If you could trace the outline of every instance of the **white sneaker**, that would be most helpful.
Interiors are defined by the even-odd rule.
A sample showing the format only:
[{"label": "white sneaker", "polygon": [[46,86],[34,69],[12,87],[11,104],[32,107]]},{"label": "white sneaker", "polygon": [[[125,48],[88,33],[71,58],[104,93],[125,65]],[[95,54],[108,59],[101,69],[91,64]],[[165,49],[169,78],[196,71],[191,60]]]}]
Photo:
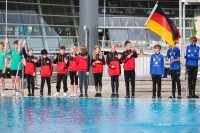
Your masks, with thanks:
[{"label": "white sneaker", "polygon": [[16,96],[16,92],[14,91],[13,90],[13,95],[11,96]]},{"label": "white sneaker", "polygon": [[74,93],[71,93],[70,97],[73,97],[74,95]]},{"label": "white sneaker", "polygon": [[20,95],[19,94],[19,92],[16,92],[16,96]]},{"label": "white sneaker", "polygon": [[4,91],[1,92],[1,93],[2,98],[3,97],[5,96]]},{"label": "white sneaker", "polygon": [[63,96],[66,97],[67,96],[67,92],[64,92]]},{"label": "white sneaker", "polygon": [[75,93],[74,92],[73,97],[76,97],[77,95],[77,93]]},{"label": "white sneaker", "polygon": [[57,92],[53,95],[54,97],[59,96],[59,94],[61,93]]}]

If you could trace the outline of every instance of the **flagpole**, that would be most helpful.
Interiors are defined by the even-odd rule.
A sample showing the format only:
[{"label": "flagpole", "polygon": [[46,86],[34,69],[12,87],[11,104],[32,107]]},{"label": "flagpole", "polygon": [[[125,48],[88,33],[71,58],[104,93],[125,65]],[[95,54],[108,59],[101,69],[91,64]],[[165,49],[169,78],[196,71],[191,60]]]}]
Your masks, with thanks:
[{"label": "flagpole", "polygon": [[138,37],[134,46],[135,48],[136,46],[136,45],[139,40],[141,36],[143,31],[145,30],[146,26],[146,25],[151,17],[155,11],[155,10],[157,7],[158,1],[157,1],[150,15],[145,24],[145,25],[141,31]]}]

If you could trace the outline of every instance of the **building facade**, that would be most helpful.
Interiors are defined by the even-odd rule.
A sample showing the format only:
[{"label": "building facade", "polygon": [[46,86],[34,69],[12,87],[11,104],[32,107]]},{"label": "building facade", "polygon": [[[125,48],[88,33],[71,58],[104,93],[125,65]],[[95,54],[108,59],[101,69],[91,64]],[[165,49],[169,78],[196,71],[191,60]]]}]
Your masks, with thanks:
[{"label": "building facade", "polygon": [[[68,48],[72,45],[79,45],[79,30],[84,30],[79,28],[79,0],[8,0],[7,5],[7,35],[9,39],[9,47],[12,48],[13,47],[12,42],[17,39],[27,39],[27,48],[29,47],[33,48],[35,52],[39,52],[40,50],[44,48],[48,49],[51,54],[58,50],[61,45],[65,46]],[[127,39],[134,41],[136,40],[155,4],[157,0],[150,0],[146,1],[142,0],[106,0],[105,13],[105,22],[104,19],[104,0],[99,0],[99,19],[98,18],[99,26],[99,40],[103,40],[101,39],[105,32],[106,40],[114,42],[121,42]],[[196,22],[196,17],[200,16],[200,5],[187,5],[186,8],[186,39],[193,35],[194,26]],[[174,22],[179,27],[179,0],[160,0],[159,3],[165,12]],[[6,36],[6,0],[0,0],[0,40],[3,41]],[[147,29],[143,33],[140,39],[143,44],[150,43],[153,41],[160,41],[161,38]]]}]

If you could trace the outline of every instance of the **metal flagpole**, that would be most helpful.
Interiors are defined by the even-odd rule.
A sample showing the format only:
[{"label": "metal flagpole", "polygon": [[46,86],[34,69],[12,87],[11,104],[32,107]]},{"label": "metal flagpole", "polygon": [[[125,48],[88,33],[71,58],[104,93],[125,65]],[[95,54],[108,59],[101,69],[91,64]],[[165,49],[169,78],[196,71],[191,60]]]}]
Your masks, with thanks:
[{"label": "metal flagpole", "polygon": [[7,39],[7,0],[6,1],[6,17],[5,21],[6,25],[5,30],[5,35]]},{"label": "metal flagpole", "polygon": [[103,36],[105,36],[105,15],[106,9],[105,8],[106,4],[106,0],[104,0],[104,31]]}]

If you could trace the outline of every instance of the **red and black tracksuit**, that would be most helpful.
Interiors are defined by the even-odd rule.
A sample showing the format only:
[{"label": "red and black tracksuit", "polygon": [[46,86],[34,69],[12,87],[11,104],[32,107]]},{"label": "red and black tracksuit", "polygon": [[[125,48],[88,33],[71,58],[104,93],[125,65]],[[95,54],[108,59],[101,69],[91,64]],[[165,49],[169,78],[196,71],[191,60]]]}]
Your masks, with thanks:
[{"label": "red and black tracksuit", "polygon": [[28,56],[30,55],[26,54],[25,47],[22,47],[22,52],[26,61],[25,73],[26,75],[28,86],[28,92],[29,96],[31,94],[30,89],[30,85],[32,88],[32,95],[34,95],[34,87],[35,89],[34,81],[34,77],[36,73],[36,67],[34,61],[35,57],[33,56]]},{"label": "red and black tracksuit", "polygon": [[78,85],[78,76],[76,74],[78,71],[78,62],[77,57],[78,59],[77,54],[75,54],[75,57],[74,57],[70,55],[69,56],[68,61],[69,59],[69,72],[71,83],[71,85],[74,85],[75,82],[75,85]]},{"label": "red and black tracksuit", "polygon": [[81,54],[81,53],[77,56],[79,57],[75,60],[78,62],[78,69],[79,83],[80,93],[83,94],[83,88],[82,90],[83,86],[83,82],[84,84],[85,90],[85,94],[87,94],[88,86],[87,77],[86,72],[89,72],[90,68],[90,55],[86,53],[87,54]]},{"label": "red and black tracksuit", "polygon": [[[93,68],[93,72],[95,83],[95,88],[97,92],[99,90],[101,93],[102,87],[102,79],[103,69],[103,65],[105,65],[105,60],[103,54],[101,58],[98,53],[97,55],[96,53],[96,56],[94,57],[92,57],[91,61],[91,65]],[[100,61],[100,63],[96,63],[96,61]]]},{"label": "red and black tracksuit", "polygon": [[[121,68],[120,63],[121,65],[121,61],[122,60],[118,59],[118,52],[115,51],[114,53],[112,52],[108,53],[107,57],[106,58],[106,62],[109,68],[109,75],[111,78],[111,82],[112,92],[113,94],[116,93],[118,94],[119,82],[119,77],[121,74]],[[115,91],[115,86],[116,86],[116,90]],[[114,66],[114,68],[111,67]],[[114,85],[115,83],[116,85]]]},{"label": "red and black tracksuit", "polygon": [[69,60],[68,59],[66,55],[67,54],[60,54],[56,57],[58,58],[54,58],[53,63],[56,64],[57,62],[57,82],[56,89],[57,87],[57,92],[60,92],[60,89],[61,81],[63,81],[63,86],[64,92],[67,92],[68,91],[67,84],[67,79],[68,67],[68,63],[69,62],[65,63],[65,59]]},{"label": "red and black tracksuit", "polygon": [[[126,95],[129,96],[130,96],[129,83],[129,78],[131,82],[131,86],[132,96],[135,96],[135,58],[137,58],[137,52],[134,50],[130,50],[132,49],[124,51],[122,55],[122,59],[121,59],[124,64],[124,73],[125,77],[126,89]],[[128,59],[128,55],[131,55],[130,59],[129,57]]]},{"label": "red and black tracksuit", "polygon": [[39,59],[39,60],[36,64],[37,67],[41,67],[40,71],[41,77],[41,84],[40,91],[40,95],[43,96],[43,90],[45,82],[45,80],[46,80],[48,88],[48,95],[51,95],[51,78],[53,69],[52,68],[52,63],[50,58],[46,57],[47,58],[43,58]]}]

